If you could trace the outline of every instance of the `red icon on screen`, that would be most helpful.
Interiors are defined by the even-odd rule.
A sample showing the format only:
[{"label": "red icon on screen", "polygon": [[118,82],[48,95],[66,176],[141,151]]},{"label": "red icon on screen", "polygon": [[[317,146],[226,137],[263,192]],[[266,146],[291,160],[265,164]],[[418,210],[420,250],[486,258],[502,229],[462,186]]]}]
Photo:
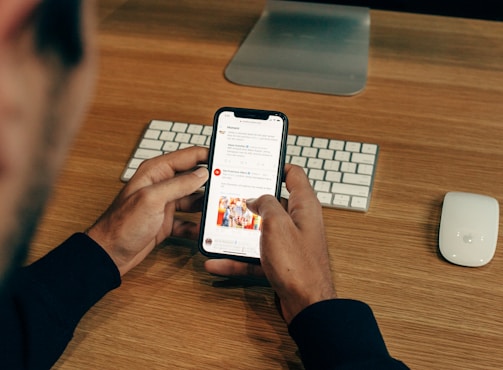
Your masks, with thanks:
[{"label": "red icon on screen", "polygon": [[214,170],[214,174],[215,176],[219,176],[221,174],[221,170],[217,168],[217,169]]}]

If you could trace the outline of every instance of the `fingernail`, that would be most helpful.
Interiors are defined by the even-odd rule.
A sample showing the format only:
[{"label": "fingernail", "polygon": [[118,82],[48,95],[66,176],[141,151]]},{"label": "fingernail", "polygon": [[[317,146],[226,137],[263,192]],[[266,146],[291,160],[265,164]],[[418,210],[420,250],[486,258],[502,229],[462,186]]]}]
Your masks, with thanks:
[{"label": "fingernail", "polygon": [[194,171],[193,172],[195,175],[201,178],[207,178],[208,176],[208,172],[207,168],[203,167],[200,167]]}]

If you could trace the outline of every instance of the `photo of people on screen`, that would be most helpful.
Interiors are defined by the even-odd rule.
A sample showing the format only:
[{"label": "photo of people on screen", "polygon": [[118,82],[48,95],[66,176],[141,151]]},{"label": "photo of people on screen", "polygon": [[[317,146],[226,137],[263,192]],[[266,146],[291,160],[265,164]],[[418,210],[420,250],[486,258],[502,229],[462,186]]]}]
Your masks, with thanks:
[{"label": "photo of people on screen", "polygon": [[217,221],[217,225],[223,227],[240,228],[242,229],[261,230],[261,217],[248,210],[246,203],[246,199],[237,197],[220,196],[219,202]]}]

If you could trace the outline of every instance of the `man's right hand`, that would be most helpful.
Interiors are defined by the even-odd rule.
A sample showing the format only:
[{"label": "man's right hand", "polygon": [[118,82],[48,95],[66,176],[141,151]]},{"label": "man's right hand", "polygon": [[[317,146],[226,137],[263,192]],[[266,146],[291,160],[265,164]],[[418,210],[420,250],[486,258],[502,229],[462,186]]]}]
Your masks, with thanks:
[{"label": "man's right hand", "polygon": [[261,254],[261,266],[226,259],[212,260],[206,261],[205,267],[208,272],[226,276],[266,276],[279,298],[284,318],[288,325],[294,317],[305,308],[314,303],[336,297],[330,269],[328,252],[325,237],[321,206],[302,168],[288,164],[285,168],[285,182],[290,195],[286,211],[273,196],[265,195],[253,201],[247,201],[249,209],[262,217]]}]

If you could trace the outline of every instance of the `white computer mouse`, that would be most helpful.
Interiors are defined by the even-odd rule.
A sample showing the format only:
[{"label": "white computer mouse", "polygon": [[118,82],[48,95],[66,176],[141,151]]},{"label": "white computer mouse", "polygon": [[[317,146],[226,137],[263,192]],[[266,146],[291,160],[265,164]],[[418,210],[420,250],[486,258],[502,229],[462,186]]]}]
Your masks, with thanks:
[{"label": "white computer mouse", "polygon": [[442,255],[445,259],[455,264],[472,267],[477,267],[485,265],[491,260],[495,253],[498,237],[499,215],[499,205],[497,199],[484,195],[461,192],[450,192],[445,195],[442,210],[439,232],[439,248]]}]

